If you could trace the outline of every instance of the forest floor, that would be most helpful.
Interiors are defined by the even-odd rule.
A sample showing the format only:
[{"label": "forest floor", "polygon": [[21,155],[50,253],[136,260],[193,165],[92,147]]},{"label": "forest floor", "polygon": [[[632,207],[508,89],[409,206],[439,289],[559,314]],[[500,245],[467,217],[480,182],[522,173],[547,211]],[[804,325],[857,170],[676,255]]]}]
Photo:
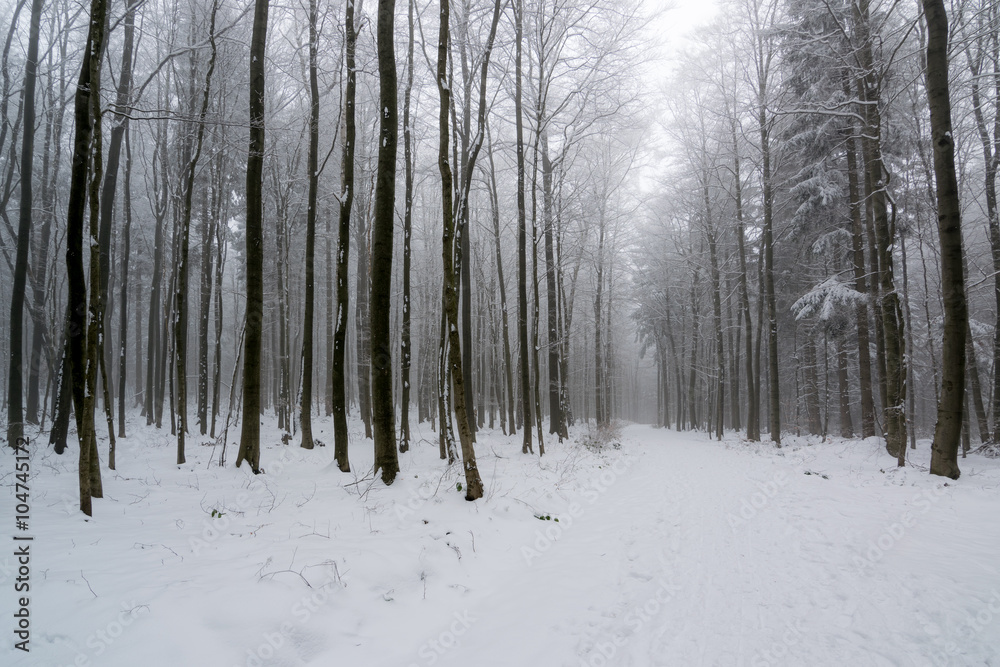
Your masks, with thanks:
[{"label": "forest floor", "polygon": [[[315,436],[331,445],[311,451],[283,444],[272,421],[263,426],[262,473],[216,465],[208,438],[190,437],[186,465],[175,465],[175,440],[134,417],[118,445],[118,471],[103,471],[105,498],[95,501],[92,520],[77,511],[75,446],[61,458],[45,447],[32,448],[31,472],[30,654],[14,649],[15,563],[9,541],[0,558],[0,665],[151,667],[431,666],[520,667],[846,665],[1000,665],[1000,461],[973,455],[961,461],[962,477],[956,482],[928,476],[929,443],[924,440],[901,470],[876,441],[787,437],[783,447],[631,425],[598,449],[578,429],[565,444],[549,438],[544,458],[520,454],[520,438],[482,432],[476,449],[487,495],[477,502],[464,501],[462,468],[439,461],[436,435],[422,424],[391,488],[366,476],[374,457],[358,423],[352,423],[351,474],[335,470],[330,422],[318,420]],[[14,474],[6,456],[0,473],[2,534],[14,532]]]}]

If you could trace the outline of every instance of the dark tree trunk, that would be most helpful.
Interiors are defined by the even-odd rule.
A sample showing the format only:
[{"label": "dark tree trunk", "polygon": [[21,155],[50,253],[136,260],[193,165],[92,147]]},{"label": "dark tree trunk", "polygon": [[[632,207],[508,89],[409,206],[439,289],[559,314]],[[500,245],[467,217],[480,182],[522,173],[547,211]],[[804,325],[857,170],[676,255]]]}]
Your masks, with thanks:
[{"label": "dark tree trunk", "polygon": [[382,481],[387,485],[393,482],[398,471],[393,396],[393,381],[391,333],[390,325],[396,164],[398,127],[397,79],[393,36],[395,0],[378,0],[377,46],[380,88],[379,103],[380,133],[372,234],[372,267],[370,312],[371,332],[371,390],[372,416],[375,453],[375,471],[381,470]]},{"label": "dark tree trunk", "polygon": [[[205,127],[205,119],[209,106],[211,82],[216,56],[215,23],[217,3],[213,3],[209,29],[211,53],[206,74],[199,114],[193,155],[186,167],[182,216],[179,232],[179,255],[176,263],[177,281],[175,296],[175,326],[176,396],[178,417],[177,438],[177,464],[185,464],[185,442],[187,431],[187,346],[188,320],[188,267],[190,228],[192,214],[194,185],[197,165],[202,151]],[[252,467],[256,467],[256,462],[251,461]]]},{"label": "dark tree trunk", "polygon": [[355,314],[356,353],[355,362],[357,378],[358,404],[360,415],[365,427],[365,438],[372,439],[371,406],[371,347],[369,302],[370,292],[370,246],[369,239],[370,225],[365,212],[366,206],[362,205],[360,215],[356,216],[355,234],[357,254],[355,289],[356,293]]},{"label": "dark tree trunk", "polygon": [[[125,437],[125,412],[126,406],[125,391],[127,380],[127,358],[129,287],[129,260],[131,252],[132,207],[131,196],[131,175],[132,163],[129,131],[125,132],[126,152],[125,171],[123,183],[123,212],[125,220],[122,232],[121,280],[120,293],[119,360],[119,384],[118,401],[119,437]],[[135,372],[140,372],[138,355]],[[136,303],[137,314],[140,309]],[[139,350],[137,337],[136,349]]]},{"label": "dark tree trunk", "polygon": [[[49,267],[49,251],[53,225],[56,215],[54,202],[60,168],[62,126],[65,104],[58,104],[46,114],[41,185],[41,200],[42,222],[40,238],[36,245],[32,275],[33,305],[33,333],[28,375],[28,392],[26,398],[26,422],[33,424],[39,424],[39,408],[41,408],[41,421],[44,422],[45,404],[39,404],[40,375],[43,354],[47,357],[49,376],[47,388],[53,383],[52,376],[61,374],[52,360],[54,350],[45,310],[48,295],[47,282]],[[54,98],[53,84],[54,74],[49,74],[46,96],[49,100]],[[60,59],[59,71],[61,76],[60,81],[64,81],[65,59]],[[65,36],[60,47],[65,51]]]},{"label": "dark tree trunk", "polygon": [[515,120],[517,167],[518,263],[518,313],[519,367],[523,429],[522,453],[533,452],[531,436],[532,414],[528,358],[529,354],[527,328],[528,310],[527,297],[527,254],[525,189],[525,169],[523,115],[522,82],[523,0],[517,0],[514,7],[515,19]]},{"label": "dark tree trunk", "polygon": [[236,463],[238,468],[245,459],[255,474],[260,473],[260,436],[261,354],[263,326],[263,237],[262,218],[263,212],[262,189],[263,162],[265,147],[265,59],[268,12],[268,0],[256,0],[250,50],[250,79],[249,100],[250,134],[246,174],[246,265],[247,287],[246,325],[243,380],[243,419],[239,450]]},{"label": "dark tree trunk", "polygon": [[846,341],[839,335],[836,340],[837,370],[839,405],[839,418],[841,437],[851,439],[854,435],[854,431],[850,403],[850,391],[848,379],[848,357]]},{"label": "dark tree trunk", "polygon": [[596,275],[596,290],[594,302],[595,327],[594,346],[595,379],[594,386],[595,414],[595,423],[598,428],[602,428],[608,424],[608,419],[606,405],[607,399],[605,394],[603,328],[602,323],[603,309],[602,305],[604,282],[604,256],[605,236],[604,201],[599,204],[600,214],[598,237]]},{"label": "dark tree trunk", "polygon": [[308,184],[305,261],[305,306],[302,349],[302,387],[300,411],[301,448],[314,449],[312,429],[313,379],[313,345],[315,282],[315,238],[317,211],[318,165],[319,97],[317,61],[318,52],[317,37],[317,25],[318,19],[317,0],[309,0],[309,42],[308,46],[310,103],[309,126],[309,141],[307,162]]},{"label": "dark tree trunk", "polygon": [[732,124],[732,138],[734,154],[734,162],[733,166],[735,189],[737,249],[740,269],[739,278],[740,304],[744,328],[745,364],[748,409],[747,414],[747,438],[752,441],[760,441],[760,412],[759,397],[757,391],[759,384],[755,378],[753,360],[753,324],[751,315],[748,282],[748,277],[745,242],[745,225],[743,211],[742,182],[736,124]]},{"label": "dark tree trunk", "polygon": [[[223,292],[222,287],[226,241],[225,232],[226,224],[219,224],[219,220],[228,219],[228,197],[220,197],[217,203],[219,207],[214,213],[216,220],[215,228],[216,234],[215,291],[216,295],[214,312],[216,337],[215,335],[212,411],[210,437],[216,438],[216,421],[219,411],[222,350],[223,304]],[[223,184],[227,185],[228,179],[223,177],[222,172],[223,152],[219,153],[219,192],[223,191]],[[234,359],[234,376],[236,369],[236,363]],[[224,189],[228,193],[228,186]]]},{"label": "dark tree trunk", "polygon": [[[103,51],[106,7],[104,0],[94,0],[91,4],[90,26],[75,97],[74,112],[76,127],[74,139],[70,191],[67,203],[67,278],[69,287],[68,308],[69,365],[72,378],[71,387],[80,445],[79,468],[80,508],[88,516],[92,515],[92,497],[99,497],[100,493],[94,482],[94,470],[99,475],[93,411],[93,392],[88,393],[88,364],[95,364],[95,378],[97,359],[88,359],[89,348],[88,339],[88,307],[83,257],[84,221],[87,210],[86,199],[92,136],[99,117],[99,95],[92,95],[92,88],[98,89],[100,80],[100,55]],[[91,282],[96,289],[97,282]]]},{"label": "dark tree trunk", "polygon": [[816,345],[813,338],[814,332],[807,329],[803,346],[804,366],[803,370],[805,389],[805,397],[806,410],[809,433],[813,435],[823,435],[824,431],[821,416],[817,362]]},{"label": "dark tree trunk", "polygon": [[147,330],[147,359],[145,401],[145,409],[147,426],[155,423],[159,429],[162,410],[162,391],[163,381],[160,362],[161,350],[164,346],[160,336],[161,330],[161,313],[160,304],[161,296],[165,216],[168,203],[166,139],[165,121],[158,123],[153,163],[155,189],[158,189],[154,210],[155,222],[152,282]]},{"label": "dark tree trunk", "polygon": [[878,261],[879,296],[881,303],[881,317],[885,356],[885,391],[883,402],[885,408],[886,450],[897,458],[900,466],[905,463],[906,440],[905,404],[906,397],[904,327],[898,295],[894,284],[892,260],[892,246],[895,233],[894,224],[890,222],[887,207],[887,183],[881,148],[881,124],[879,87],[874,69],[873,49],[868,0],[862,0],[854,7],[856,28],[859,34],[860,46],[858,52],[863,75],[859,84],[862,90],[863,112],[866,122],[863,144],[876,242],[875,251]]},{"label": "dark tree trunk", "polygon": [[725,390],[726,378],[725,374],[724,337],[722,320],[721,297],[721,285],[716,236],[711,215],[711,208],[708,183],[708,174],[704,175],[703,193],[705,208],[706,235],[709,248],[711,279],[712,280],[713,320],[715,331],[716,374],[714,425],[710,424],[709,433],[714,428],[718,440],[721,440],[724,428],[725,402]]},{"label": "dark tree trunk", "polygon": [[347,404],[346,387],[347,382],[345,352],[348,323],[349,295],[348,283],[351,210],[354,196],[355,106],[356,76],[355,55],[357,35],[354,16],[354,2],[346,2],[345,21],[346,42],[345,46],[346,78],[344,97],[344,136],[342,146],[342,190],[339,204],[338,245],[336,268],[336,324],[334,334],[332,370],[332,404],[335,444],[335,456],[340,470],[346,473],[350,470],[348,458]]},{"label": "dark tree trunk", "polygon": [[768,410],[770,435],[773,442],[780,447],[781,435],[777,313],[774,280],[773,194],[769,133],[769,126],[763,100],[766,84],[763,79],[760,85],[759,131],[761,140],[762,166],[763,225],[762,232],[763,258],[763,296],[768,324]]},{"label": "dark tree trunk", "polygon": [[[984,168],[984,196],[987,212],[987,219],[994,275],[994,299],[996,307],[993,353],[994,369],[1000,369],[1000,215],[998,211],[996,184],[998,168],[1000,164],[1000,108],[1000,59],[996,22],[1000,16],[1000,12],[994,4],[990,12],[981,14],[978,20],[993,23],[993,29],[989,30],[987,25],[979,24],[974,44],[977,52],[973,55],[971,45],[965,45],[971,76],[969,83],[974,116],[983,154]],[[981,78],[988,82],[986,68],[987,59],[992,60],[993,68],[992,76],[996,82],[993,103],[993,135],[991,139],[985,113],[989,107],[982,100]],[[992,411],[994,423],[993,442],[1000,438],[1000,372],[994,372]],[[993,54],[986,55],[991,48]]]},{"label": "dark tree trunk", "polygon": [[[864,244],[861,208],[861,190],[858,178],[856,126],[852,120],[846,132],[847,136],[846,148],[849,206],[851,222],[852,253],[855,290],[860,294],[867,294],[868,290],[864,254]],[[863,438],[873,437],[875,433],[874,404],[871,371],[870,344],[868,310],[866,301],[858,299],[855,306],[858,348],[861,425],[861,434]],[[850,89],[845,76],[844,91],[849,95]]]},{"label": "dark tree trunk", "polygon": [[516,400],[514,389],[513,368],[510,345],[509,323],[506,292],[506,284],[503,271],[502,246],[500,231],[499,208],[499,199],[496,178],[496,172],[491,143],[487,152],[490,168],[489,183],[496,263],[498,285],[499,285],[500,312],[502,327],[504,363],[504,373],[506,384],[506,403],[508,411],[507,422],[510,436],[516,434],[516,424],[515,420]]},{"label": "dark tree trunk", "polygon": [[[134,16],[138,0],[129,0],[126,9],[124,42],[122,51],[121,72],[116,96],[114,125],[111,133],[107,158],[107,167],[101,192],[99,233],[100,263],[100,298],[103,305],[110,302],[109,290],[111,274],[111,241],[117,185],[122,144],[128,125],[132,72],[132,56],[134,40]],[[101,335],[99,344],[102,364],[107,360],[104,355],[105,341],[104,330],[108,324],[102,311]],[[109,465],[114,470],[114,461],[110,460]],[[106,393],[109,388],[105,382],[104,387]],[[124,392],[124,384],[118,390]]]},{"label": "dark tree trunk", "polygon": [[408,452],[410,439],[409,412],[410,408],[411,326],[411,248],[414,166],[410,113],[411,109],[411,95],[413,84],[415,27],[414,10],[414,0],[408,0],[408,9],[407,80],[404,94],[403,123],[405,182],[403,228],[402,295],[402,324],[400,353],[401,407],[401,427],[399,452]]},{"label": "dark tree trunk", "polygon": [[923,0],[924,15],[928,30],[926,86],[931,117],[932,139],[938,210],[938,228],[941,251],[942,296],[945,303],[942,389],[938,406],[938,415],[932,448],[930,473],[957,479],[960,474],[957,458],[963,411],[965,358],[968,317],[963,270],[963,251],[959,197],[955,166],[948,78],[948,25],[943,0]]},{"label": "dark tree trunk", "polygon": [[[466,499],[471,501],[483,497],[483,487],[477,466],[466,399],[458,323],[458,278],[454,258],[461,241],[454,237],[455,224],[453,206],[453,181],[449,158],[449,135],[448,122],[450,106],[450,90],[447,84],[449,35],[449,0],[441,0],[440,5],[437,75],[440,104],[439,121],[440,125],[438,165],[442,180],[442,189],[443,247],[442,251],[444,282],[444,307],[448,346],[448,356],[455,408],[455,417],[457,421],[466,481]],[[466,339],[466,344],[470,344],[472,340]]]},{"label": "dark tree trunk", "polygon": [[[210,184],[204,191],[202,197],[201,244],[201,271],[199,291],[198,340],[198,374],[197,405],[198,421],[200,434],[204,436],[208,433],[209,389],[209,332],[211,321],[211,304],[213,284],[213,270],[214,258],[213,245],[216,234],[214,227],[218,222],[214,215],[217,208],[216,201],[219,195],[217,186],[213,183],[210,176]],[[209,203],[209,189],[213,202]],[[217,331],[217,335],[221,335],[221,331]]]},{"label": "dark tree trunk", "polygon": [[548,152],[548,139],[546,135],[541,142],[545,267],[546,273],[547,314],[550,418],[550,433],[556,433],[561,441],[568,437],[567,429],[560,398],[560,353],[561,343],[558,330],[557,315],[558,307],[555,260],[554,255],[553,230],[552,166]]},{"label": "dark tree trunk", "polygon": [[35,117],[35,94],[38,66],[38,48],[42,0],[32,0],[27,58],[25,64],[23,99],[24,128],[22,135],[21,170],[21,199],[19,207],[19,223],[10,315],[10,356],[8,390],[8,445],[14,448],[19,447],[24,435],[24,416],[22,370],[23,338],[23,313],[27,280],[28,258],[32,219],[32,199]]}]

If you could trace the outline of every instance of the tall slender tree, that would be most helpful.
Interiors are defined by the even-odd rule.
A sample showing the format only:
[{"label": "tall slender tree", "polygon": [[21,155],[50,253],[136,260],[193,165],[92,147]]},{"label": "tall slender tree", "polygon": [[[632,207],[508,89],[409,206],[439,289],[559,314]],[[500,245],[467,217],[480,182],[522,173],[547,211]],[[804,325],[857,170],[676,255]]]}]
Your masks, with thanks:
[{"label": "tall slender tree", "polygon": [[[101,56],[105,42],[106,0],[92,0],[88,35],[74,101],[75,129],[70,190],[67,206],[66,260],[69,291],[67,306],[69,312],[67,328],[69,366],[72,378],[71,388],[80,446],[79,467],[80,509],[88,516],[92,515],[92,497],[100,497],[100,476],[93,415],[93,392],[88,392],[89,365],[98,363],[89,354],[88,302],[83,259],[84,218],[87,211],[86,205],[93,133],[99,120],[99,94]],[[98,284],[91,282],[93,290]]]},{"label": "tall slender tree", "polygon": [[403,119],[405,187],[404,195],[402,281],[402,310],[400,358],[401,408],[401,426],[399,452],[405,452],[409,449],[410,435],[409,412],[410,400],[411,334],[411,244],[413,209],[414,169],[414,159],[412,141],[411,110],[411,100],[414,77],[414,47],[415,39],[414,0],[408,0],[408,34],[406,64],[407,76],[404,92]]},{"label": "tall slender tree", "polygon": [[32,192],[35,124],[35,91],[37,78],[40,23],[42,0],[32,0],[29,28],[28,50],[24,76],[23,101],[24,127],[22,133],[21,164],[21,195],[15,266],[10,315],[10,359],[8,389],[8,444],[15,448],[24,435],[24,416],[22,370],[23,336],[23,313],[25,297],[29,246],[32,221]]},{"label": "tall slender tree", "polygon": [[[441,176],[443,229],[442,234],[442,249],[444,292],[444,306],[448,344],[448,361],[453,391],[455,418],[457,422],[466,480],[466,499],[472,501],[483,496],[483,487],[475,457],[470,419],[466,404],[465,382],[461,344],[458,328],[458,272],[453,258],[460,252],[460,240],[455,237],[455,220],[453,203],[454,189],[452,172],[449,160],[449,120],[451,91],[448,82],[449,24],[450,10],[449,0],[440,0],[437,77],[440,100],[438,165]],[[466,339],[465,345],[471,344],[471,340]]]},{"label": "tall slender tree", "polygon": [[966,341],[968,318],[963,267],[963,249],[961,223],[961,209],[955,165],[948,77],[948,20],[943,0],[922,0],[927,30],[926,85],[931,121],[934,167],[938,208],[938,232],[941,250],[941,276],[944,313],[943,372],[937,419],[934,435],[930,473],[956,479],[960,476],[957,454],[963,419]]},{"label": "tall slender tree", "polygon": [[519,383],[521,394],[521,409],[523,417],[523,430],[522,453],[533,452],[531,430],[533,424],[528,357],[530,353],[528,346],[527,253],[526,213],[525,192],[525,162],[524,147],[522,74],[523,26],[524,0],[514,0],[515,32],[515,121],[517,165],[517,195],[518,237],[517,245],[518,261],[518,328],[519,350]]},{"label": "tall slender tree", "polygon": [[239,451],[236,462],[237,468],[245,459],[255,474],[260,472],[260,437],[261,355],[263,324],[263,208],[262,185],[265,142],[265,61],[269,0],[255,0],[253,27],[250,49],[250,78],[249,101],[250,129],[246,176],[246,260],[247,296],[243,383],[243,419]]},{"label": "tall slender tree", "polygon": [[314,445],[312,430],[313,348],[315,286],[315,244],[317,211],[318,169],[319,104],[317,27],[318,19],[317,0],[309,0],[309,18],[308,71],[310,92],[307,169],[308,190],[305,257],[305,309],[302,339],[302,386],[300,412],[301,448],[312,449]]},{"label": "tall slender tree", "polygon": [[209,22],[210,55],[205,77],[200,108],[198,115],[194,152],[186,167],[184,189],[184,199],[179,230],[176,291],[174,296],[175,304],[175,355],[177,379],[177,405],[179,420],[177,431],[177,464],[185,463],[185,441],[187,430],[187,364],[189,245],[193,198],[197,166],[203,147],[207,113],[210,101],[211,85],[217,54],[215,25],[218,3],[213,1]]},{"label": "tall slender tree", "polygon": [[372,236],[372,266],[370,307],[371,336],[372,418],[375,452],[375,471],[381,470],[383,483],[390,485],[398,472],[393,395],[393,377],[390,320],[392,279],[393,231],[395,212],[395,184],[398,126],[397,81],[394,45],[394,16],[395,0],[378,0],[377,49],[379,76],[379,139]]},{"label": "tall slender tree", "polygon": [[357,39],[354,2],[345,2],[345,61],[346,77],[343,101],[344,105],[341,174],[341,191],[339,201],[338,246],[336,265],[336,317],[333,344],[332,377],[331,387],[335,445],[335,456],[340,470],[346,472],[350,471],[348,456],[347,403],[346,338],[348,325],[349,291],[348,287],[349,265],[350,226],[354,195],[354,171],[356,130],[355,122],[356,72],[355,54]]}]

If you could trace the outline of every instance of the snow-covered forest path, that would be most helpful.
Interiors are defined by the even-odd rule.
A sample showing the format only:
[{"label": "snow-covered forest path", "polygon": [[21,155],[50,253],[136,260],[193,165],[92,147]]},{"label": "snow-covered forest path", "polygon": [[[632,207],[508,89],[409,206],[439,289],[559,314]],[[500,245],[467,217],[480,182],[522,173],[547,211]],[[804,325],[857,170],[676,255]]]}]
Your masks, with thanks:
[{"label": "snow-covered forest path", "polygon": [[40,449],[33,454],[33,637],[30,655],[15,650],[10,635],[0,643],[0,664],[174,667],[325,667],[347,663],[364,667],[461,666],[492,667],[854,665],[1000,665],[1000,462],[970,455],[956,483],[926,474],[927,442],[912,455],[912,466],[899,470],[875,441],[833,441],[788,437],[783,448],[632,425],[601,451],[584,445],[586,433],[577,431],[568,443],[549,442],[545,458],[520,454],[520,438],[482,432],[477,448],[487,496],[473,504],[463,500],[461,469],[439,461],[434,433],[421,431],[391,488],[364,476],[371,464],[370,446],[353,423],[352,476],[344,476],[331,468],[331,446],[309,452],[279,443],[279,432],[265,424],[264,475],[208,464],[212,447],[194,447],[188,463],[177,467],[171,437],[139,425],[119,445],[119,471],[105,476],[106,498],[95,504],[95,518],[85,522],[74,506],[75,460]]},{"label": "snow-covered forest path", "polygon": [[774,665],[837,664],[864,665],[994,664],[1000,655],[1000,578],[993,554],[1000,545],[1000,526],[988,516],[992,503],[957,502],[939,482],[909,471],[868,474],[847,467],[823,472],[811,447],[764,456],[710,444],[687,435],[632,429],[645,443],[618,460],[621,474],[607,474],[580,497],[580,514],[548,549],[525,552],[530,565],[502,581],[471,609],[477,621],[445,664],[544,665]]}]

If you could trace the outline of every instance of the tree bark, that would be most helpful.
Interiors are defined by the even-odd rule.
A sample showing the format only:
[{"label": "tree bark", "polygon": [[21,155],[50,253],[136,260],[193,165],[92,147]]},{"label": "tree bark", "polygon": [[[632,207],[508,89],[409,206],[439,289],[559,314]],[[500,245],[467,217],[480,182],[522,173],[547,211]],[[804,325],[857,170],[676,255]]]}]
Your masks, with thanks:
[{"label": "tree bark", "polygon": [[[857,129],[852,119],[846,131],[846,151],[849,206],[851,222],[852,253],[855,291],[864,295],[868,293],[866,270],[864,259],[864,243],[861,210],[861,194],[858,176],[857,153]],[[858,346],[859,382],[861,422],[861,434],[863,438],[873,437],[875,433],[874,402],[871,372],[870,339],[867,302],[859,298],[855,305],[855,314]],[[844,83],[845,94],[849,94],[850,89],[845,76]]]},{"label": "tree bark", "polygon": [[185,463],[185,442],[187,431],[187,362],[189,246],[195,176],[203,145],[206,117],[210,100],[211,82],[216,58],[215,23],[218,3],[213,2],[210,19],[209,38],[211,51],[203,89],[196,134],[194,152],[186,168],[182,217],[179,232],[179,253],[176,265],[177,281],[175,296],[175,345],[177,411],[179,415],[177,433],[177,465]]},{"label": "tree bark", "polygon": [[334,333],[331,389],[335,444],[335,458],[341,471],[347,473],[350,469],[348,455],[347,405],[346,386],[347,379],[345,354],[348,323],[349,297],[348,282],[351,214],[354,195],[355,114],[356,76],[355,54],[357,35],[354,16],[354,2],[346,2],[345,7],[345,56],[346,78],[344,97],[344,135],[342,145],[342,162],[341,195],[339,204],[338,247],[336,266],[336,321]]},{"label": "tree bark", "polygon": [[249,99],[250,133],[246,173],[246,265],[247,287],[246,325],[243,382],[243,419],[239,450],[236,462],[238,468],[245,459],[255,474],[260,473],[260,437],[261,355],[263,324],[263,235],[262,220],[263,212],[262,189],[263,162],[265,147],[265,63],[268,14],[268,0],[255,0],[254,18],[250,50],[250,80]]},{"label": "tree bark", "polygon": [[22,370],[23,338],[23,313],[27,280],[28,258],[32,219],[32,199],[35,117],[35,94],[38,66],[38,48],[42,0],[32,0],[27,58],[25,64],[23,99],[24,128],[22,134],[21,173],[21,199],[19,207],[19,222],[10,315],[10,356],[8,390],[8,445],[17,449],[22,443],[24,432],[24,416]]},{"label": "tree bark", "polygon": [[518,324],[519,350],[519,367],[521,398],[521,408],[523,415],[523,430],[522,453],[533,453],[531,436],[532,412],[528,358],[529,353],[527,327],[528,312],[527,295],[527,254],[525,189],[525,170],[522,83],[523,14],[524,10],[523,0],[516,0],[514,9],[515,19],[515,125],[517,165],[517,196],[518,234],[517,250],[518,254]]},{"label": "tree bark", "polygon": [[401,404],[401,427],[399,452],[408,452],[410,439],[409,410],[410,404],[411,336],[411,246],[414,173],[414,160],[412,143],[411,112],[411,96],[413,85],[415,28],[414,9],[414,0],[408,0],[408,36],[406,61],[407,79],[404,91],[403,121],[405,181],[403,227],[402,298],[402,312],[400,356]]},{"label": "tree bark", "polygon": [[[87,394],[88,364],[96,364],[97,359],[88,359],[89,348],[88,307],[83,257],[84,219],[86,212],[87,186],[93,132],[98,121],[99,95],[92,95],[92,89],[99,89],[100,76],[100,55],[103,51],[106,5],[104,0],[93,0],[91,4],[90,26],[75,97],[74,110],[76,125],[74,140],[70,191],[67,203],[67,276],[69,288],[68,309],[69,364],[72,378],[72,394],[80,444],[79,469],[80,510],[89,516],[93,515],[91,497],[99,497],[99,491],[94,484],[94,469],[99,473],[93,411],[93,393]],[[91,285],[96,289],[97,283]]]},{"label": "tree bark", "polygon": [[372,236],[371,323],[371,394],[375,455],[375,471],[381,470],[382,481],[387,485],[393,482],[398,471],[393,394],[392,346],[390,325],[396,164],[398,128],[397,78],[393,38],[395,0],[378,0],[377,47],[380,88],[379,103],[380,127]]},{"label": "tree bark", "polygon": [[315,237],[317,212],[318,160],[319,98],[317,62],[318,49],[317,40],[317,0],[309,0],[309,20],[308,69],[310,101],[307,168],[308,190],[305,259],[305,306],[302,349],[302,385],[300,411],[301,447],[307,449],[315,447],[312,433],[313,347],[315,286]]},{"label": "tree bark", "polygon": [[926,86],[931,117],[932,139],[938,210],[938,231],[941,250],[942,295],[944,300],[944,333],[942,386],[932,449],[930,473],[956,479],[960,476],[957,460],[957,453],[962,425],[966,344],[968,320],[963,269],[963,251],[959,195],[955,167],[948,78],[948,22],[943,0],[923,0],[924,16],[928,30]]},{"label": "tree bark", "polygon": [[[482,497],[483,487],[477,466],[465,392],[460,338],[458,330],[458,298],[457,287],[458,277],[454,258],[461,240],[454,237],[453,184],[452,173],[449,161],[449,134],[448,124],[451,92],[447,84],[449,40],[449,0],[441,0],[438,46],[437,80],[440,99],[438,165],[442,180],[442,216],[443,220],[442,251],[444,282],[444,306],[446,328],[448,340],[448,356],[455,408],[455,416],[458,426],[466,483],[466,500],[472,501]],[[472,344],[467,338],[466,344]]]}]

